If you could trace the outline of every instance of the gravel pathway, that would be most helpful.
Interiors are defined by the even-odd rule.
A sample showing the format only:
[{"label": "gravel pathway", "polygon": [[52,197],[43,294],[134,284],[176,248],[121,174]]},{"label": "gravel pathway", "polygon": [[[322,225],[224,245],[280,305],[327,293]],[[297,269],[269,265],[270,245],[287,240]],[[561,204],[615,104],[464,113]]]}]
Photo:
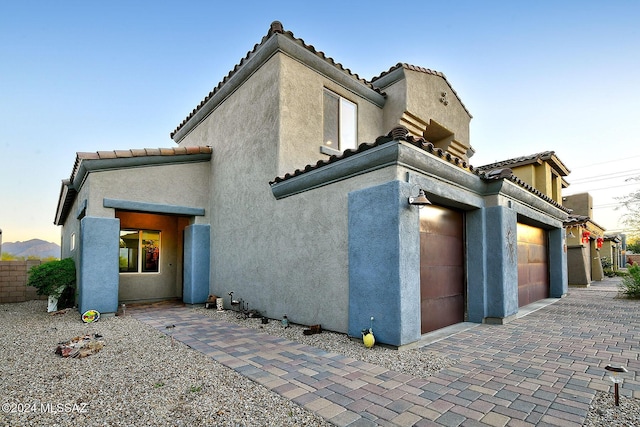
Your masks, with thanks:
[{"label": "gravel pathway", "polygon": [[[74,310],[62,315],[47,315],[45,301],[32,301],[24,303],[0,305],[0,392],[2,407],[0,424],[8,426],[74,426],[81,425],[104,426],[175,426],[186,425],[255,426],[329,426],[323,419],[178,342],[173,342],[166,336],[128,316],[103,319],[93,324],[83,324]],[[263,326],[259,319],[238,319],[235,313],[193,308],[197,313],[252,328],[375,364],[407,374],[425,377],[453,365],[454,361],[424,350],[397,351],[378,346],[368,350],[358,341],[330,332],[306,336],[302,334],[303,327],[295,324],[285,330],[277,320]],[[620,396],[621,406],[616,408],[610,393],[597,393],[584,426],[640,426],[640,400]],[[63,358],[53,353],[57,344],[77,336],[95,333],[102,335],[105,347],[96,354],[82,359]]]}]

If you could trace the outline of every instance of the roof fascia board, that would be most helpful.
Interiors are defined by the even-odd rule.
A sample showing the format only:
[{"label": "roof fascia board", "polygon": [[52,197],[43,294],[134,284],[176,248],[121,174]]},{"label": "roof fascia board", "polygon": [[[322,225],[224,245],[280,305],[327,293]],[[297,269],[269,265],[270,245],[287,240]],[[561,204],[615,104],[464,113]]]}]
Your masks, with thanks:
[{"label": "roof fascia board", "polygon": [[205,208],[162,204],[141,202],[118,199],[104,198],[103,201],[103,207],[130,211],[154,213],[189,216],[205,216]]},{"label": "roof fascia board", "polygon": [[173,136],[173,140],[178,143],[202,121],[207,117],[226,99],[233,93],[276,53],[281,52],[298,61],[309,66],[323,75],[382,108],[385,102],[385,97],[334,66],[285,35],[276,33],[257,49],[246,62],[239,67],[233,74],[217,91]]}]

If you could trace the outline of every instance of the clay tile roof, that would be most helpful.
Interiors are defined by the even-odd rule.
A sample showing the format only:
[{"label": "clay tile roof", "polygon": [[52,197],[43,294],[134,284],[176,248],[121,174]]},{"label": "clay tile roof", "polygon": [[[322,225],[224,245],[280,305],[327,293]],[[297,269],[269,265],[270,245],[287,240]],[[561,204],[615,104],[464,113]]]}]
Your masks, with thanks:
[{"label": "clay tile roof", "polygon": [[565,227],[568,226],[575,226],[584,224],[590,220],[591,219],[587,216],[580,215],[574,214],[570,214],[565,222],[563,223]]},{"label": "clay tile roof", "polygon": [[197,146],[193,147],[158,148],[154,149],[149,148],[141,149],[120,150],[89,152],[77,152],[76,159],[70,179],[72,183],[78,171],[83,160],[100,160],[126,158],[154,156],[174,156],[181,155],[204,154],[212,154],[212,148],[208,146]]},{"label": "clay tile roof", "polygon": [[362,143],[355,149],[350,149],[345,151],[340,155],[333,155],[325,160],[320,160],[315,164],[310,164],[301,169],[297,169],[292,173],[288,173],[281,177],[276,177],[274,180],[270,181],[270,185],[276,184],[339,161],[355,154],[363,152],[393,140],[402,140],[408,142],[417,147],[450,163],[455,166],[473,173],[483,180],[493,180],[506,179],[513,182],[519,186],[534,194],[557,208],[569,213],[572,211],[565,207],[519,178],[512,173],[511,169],[507,168],[485,171],[467,164],[465,161],[435,146],[423,138],[418,138],[411,135],[406,127],[402,126],[398,126],[390,131],[387,135],[378,137],[373,143]]},{"label": "clay tile roof", "polygon": [[322,51],[319,51],[312,45],[307,44],[303,39],[296,38],[291,31],[285,31],[282,24],[278,21],[273,21],[267,33],[262,39],[260,43],[256,44],[252,50],[248,52],[245,56],[223,79],[187,116],[170,134],[171,138],[213,97],[238,71],[260,48],[268,40],[272,37],[277,34],[287,37],[307,50],[343,72],[376,92],[383,94],[379,89],[366,80],[351,72],[348,68],[344,68],[342,64],[336,62],[331,57],[327,57]]},{"label": "clay tile roof", "polygon": [[363,152],[393,140],[402,140],[411,143],[411,144],[443,159],[456,166],[473,171],[473,167],[468,165],[465,161],[439,148],[435,148],[433,144],[427,141],[423,138],[418,138],[411,135],[406,127],[402,126],[398,126],[390,131],[387,135],[378,137],[373,143],[362,143],[355,149],[350,149],[346,150],[340,155],[333,155],[325,160],[320,160],[315,164],[306,166],[302,169],[298,169],[292,173],[288,173],[281,177],[277,177],[269,184],[275,184],[284,181],[349,157],[355,154]]},{"label": "clay tile roof", "polygon": [[564,165],[556,155],[554,151],[546,151],[526,156],[517,157],[512,159],[505,160],[478,167],[479,170],[484,170],[484,171],[498,168],[509,167],[513,168],[514,167],[537,163],[542,163],[543,161],[547,161],[563,176],[567,176],[570,172],[568,168]]},{"label": "clay tile roof", "polygon": [[384,76],[396,70],[401,68],[428,74],[434,75],[442,78],[446,82],[449,87],[451,91],[456,97],[464,109],[471,118],[472,115],[464,104],[459,96],[455,90],[447,79],[444,73],[434,70],[426,68],[405,63],[397,63],[396,65],[390,68],[390,69],[371,79],[371,83],[375,86],[375,82]]}]

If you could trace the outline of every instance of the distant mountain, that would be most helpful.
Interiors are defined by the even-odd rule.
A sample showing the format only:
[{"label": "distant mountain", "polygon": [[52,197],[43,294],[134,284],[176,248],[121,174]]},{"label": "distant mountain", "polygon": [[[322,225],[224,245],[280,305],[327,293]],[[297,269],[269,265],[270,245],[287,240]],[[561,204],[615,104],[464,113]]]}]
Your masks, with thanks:
[{"label": "distant mountain", "polygon": [[51,257],[60,258],[61,252],[61,247],[57,244],[38,239],[33,239],[23,242],[2,242],[2,252],[11,254],[17,257],[25,257],[34,256],[40,258],[44,258]]}]

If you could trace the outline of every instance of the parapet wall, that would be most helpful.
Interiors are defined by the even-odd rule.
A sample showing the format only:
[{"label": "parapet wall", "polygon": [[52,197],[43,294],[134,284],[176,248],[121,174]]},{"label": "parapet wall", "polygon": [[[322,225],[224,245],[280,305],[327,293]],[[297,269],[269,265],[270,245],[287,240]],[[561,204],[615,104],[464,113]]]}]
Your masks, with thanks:
[{"label": "parapet wall", "polygon": [[28,260],[26,261],[0,261],[0,303],[10,303],[27,301],[35,299],[46,299],[46,296],[38,296],[35,288],[31,286],[26,286],[29,270],[34,266],[42,264],[40,260]]}]

